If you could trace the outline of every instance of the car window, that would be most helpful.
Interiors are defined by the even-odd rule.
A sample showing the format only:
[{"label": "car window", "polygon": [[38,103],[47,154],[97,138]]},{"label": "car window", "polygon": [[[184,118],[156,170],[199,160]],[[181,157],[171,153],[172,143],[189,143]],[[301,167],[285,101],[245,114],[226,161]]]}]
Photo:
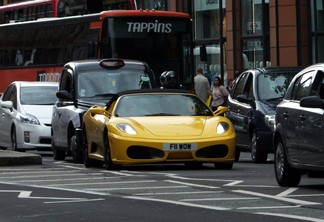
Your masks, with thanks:
[{"label": "car window", "polygon": [[73,71],[69,70],[64,70],[62,73],[62,74],[60,82],[60,90],[65,90],[69,92],[70,93],[71,93],[72,85],[72,79],[71,72]]},{"label": "car window", "polygon": [[257,87],[259,98],[259,100],[274,100],[283,98],[293,77],[294,77],[295,73],[266,73],[258,75],[257,80]]},{"label": "car window", "polygon": [[2,100],[5,101],[9,101],[10,100],[10,96],[13,88],[15,87],[14,84],[11,84],[6,90],[2,96]]},{"label": "car window", "polygon": [[124,96],[118,100],[118,104],[115,111],[115,115],[120,117],[141,116],[199,116],[197,115],[206,116],[213,116],[213,114],[207,106],[199,99],[197,97],[184,95],[174,94],[162,94],[164,95],[156,94],[149,94],[145,95],[130,95]]},{"label": "car window", "polygon": [[9,100],[13,102],[13,105],[14,109],[17,109],[17,87],[14,85],[10,94]]},{"label": "car window", "polygon": [[233,91],[232,96],[235,100],[239,94],[240,95],[241,95],[243,91],[243,88],[249,73],[243,73],[239,79],[238,79],[235,87]]},{"label": "car window", "polygon": [[311,95],[316,95],[320,97],[322,99],[324,99],[324,72],[320,70],[316,73],[316,74],[311,91]]},{"label": "car window", "polygon": [[86,71],[79,73],[77,81],[78,93],[79,97],[92,97],[98,95],[106,94],[111,93],[116,93],[127,90],[140,89],[148,88],[152,88],[151,80],[146,73],[142,70],[122,70],[124,71],[116,70],[112,70],[108,72],[106,71],[97,70],[93,71]]},{"label": "car window", "polygon": [[22,105],[53,105],[56,101],[56,93],[59,87],[55,86],[27,86],[25,87],[21,87],[20,94],[20,101]]},{"label": "car window", "polygon": [[244,94],[249,97],[254,97],[253,90],[253,75],[251,74],[249,74],[248,78],[245,85],[243,93]]},{"label": "car window", "polygon": [[304,97],[309,95],[310,93],[312,80],[313,72],[308,72],[298,78],[295,83],[294,86],[292,94],[292,99],[295,100],[299,101]]}]

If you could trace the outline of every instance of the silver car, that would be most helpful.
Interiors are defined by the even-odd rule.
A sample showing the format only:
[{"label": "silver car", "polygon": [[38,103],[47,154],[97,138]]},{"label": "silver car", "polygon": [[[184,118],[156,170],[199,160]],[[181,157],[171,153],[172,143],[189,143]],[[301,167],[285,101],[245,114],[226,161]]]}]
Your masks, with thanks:
[{"label": "silver car", "polygon": [[53,105],[56,101],[56,93],[58,90],[58,82],[43,82],[15,81],[9,85],[3,94],[0,101],[0,147],[5,148],[9,148],[13,150],[30,150],[34,149],[39,150],[50,150],[51,146],[51,121]]}]

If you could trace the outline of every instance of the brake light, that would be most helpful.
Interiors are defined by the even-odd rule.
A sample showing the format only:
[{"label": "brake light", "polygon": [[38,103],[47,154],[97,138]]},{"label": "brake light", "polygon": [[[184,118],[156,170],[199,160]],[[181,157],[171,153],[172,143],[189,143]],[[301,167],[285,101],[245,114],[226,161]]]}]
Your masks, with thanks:
[{"label": "brake light", "polygon": [[120,59],[107,59],[100,61],[99,65],[104,68],[110,69],[114,69],[119,68],[125,65],[124,61]]}]

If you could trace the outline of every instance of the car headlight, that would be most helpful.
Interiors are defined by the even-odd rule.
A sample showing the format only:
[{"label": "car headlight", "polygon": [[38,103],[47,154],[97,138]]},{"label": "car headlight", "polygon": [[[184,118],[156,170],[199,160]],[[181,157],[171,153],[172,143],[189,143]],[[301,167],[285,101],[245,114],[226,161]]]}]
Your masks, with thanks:
[{"label": "car headlight", "polygon": [[22,123],[31,124],[40,125],[40,123],[36,117],[32,115],[28,114],[24,115],[21,114],[20,113],[19,118]]},{"label": "car headlight", "polygon": [[225,133],[225,132],[229,130],[230,127],[228,123],[226,122],[221,122],[219,123],[218,124],[216,129],[216,133],[219,134]]},{"label": "car headlight", "polygon": [[121,124],[117,124],[117,128],[122,131],[128,134],[132,135],[136,135],[137,133],[135,129],[130,125],[127,123],[119,123]]},{"label": "car headlight", "polygon": [[273,130],[274,130],[275,122],[275,115],[265,115],[265,121],[266,125],[272,129]]}]

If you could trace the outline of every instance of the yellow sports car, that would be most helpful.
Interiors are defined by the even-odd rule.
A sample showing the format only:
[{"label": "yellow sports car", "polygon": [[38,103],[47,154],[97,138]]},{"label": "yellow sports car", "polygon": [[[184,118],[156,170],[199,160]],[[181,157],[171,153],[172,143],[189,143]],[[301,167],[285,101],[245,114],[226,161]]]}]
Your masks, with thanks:
[{"label": "yellow sports car", "polygon": [[227,107],[220,107],[214,114],[209,107],[194,94],[179,90],[157,89],[153,90],[133,90],[114,95],[105,107],[93,106],[83,116],[82,138],[84,163],[86,167],[104,165],[108,169],[112,169],[118,166],[133,164],[158,163],[168,163],[177,162],[184,163],[189,166],[199,166],[205,163],[214,163],[216,168],[231,169],[235,158],[235,143],[236,135],[232,123],[221,114],[227,111]]}]

